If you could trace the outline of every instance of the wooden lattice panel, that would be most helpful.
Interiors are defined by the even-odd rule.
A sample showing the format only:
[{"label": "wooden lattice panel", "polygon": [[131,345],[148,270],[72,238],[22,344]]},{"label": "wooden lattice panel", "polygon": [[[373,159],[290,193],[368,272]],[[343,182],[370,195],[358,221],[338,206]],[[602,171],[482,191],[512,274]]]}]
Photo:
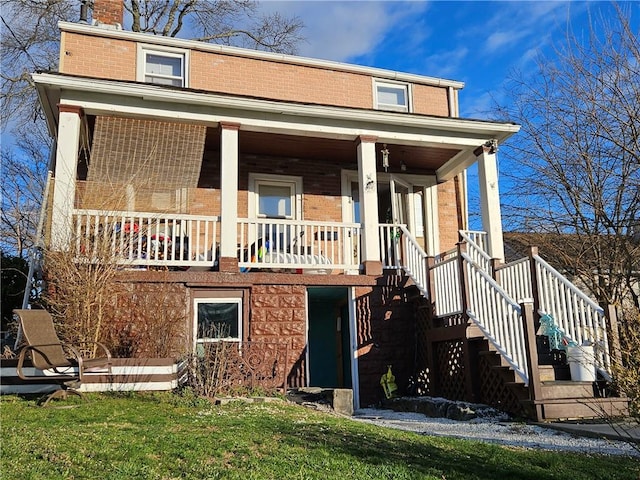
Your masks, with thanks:
[{"label": "wooden lattice panel", "polygon": [[499,370],[492,368],[492,364],[485,355],[479,355],[479,366],[481,402],[492,406],[512,414],[519,415],[523,413],[523,405],[514,392],[504,379]]},{"label": "wooden lattice panel", "polygon": [[439,381],[439,394],[445,398],[453,400],[465,400],[465,395],[464,340],[455,340],[435,343],[436,369]]},{"label": "wooden lattice panel", "polygon": [[433,395],[432,388],[432,382],[430,374],[431,370],[429,350],[429,334],[430,328],[429,309],[429,305],[420,305],[416,310],[416,361],[414,378],[412,379],[414,383],[413,389],[417,395],[423,396],[428,395]]}]

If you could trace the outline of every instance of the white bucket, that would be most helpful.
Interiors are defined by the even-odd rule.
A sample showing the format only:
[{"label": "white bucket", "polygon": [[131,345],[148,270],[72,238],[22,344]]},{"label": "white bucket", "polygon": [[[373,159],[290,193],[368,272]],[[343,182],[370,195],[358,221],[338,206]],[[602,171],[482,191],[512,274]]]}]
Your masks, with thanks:
[{"label": "white bucket", "polygon": [[570,368],[571,378],[574,381],[592,382],[596,380],[595,355],[593,346],[568,346],[566,349],[568,363]]}]

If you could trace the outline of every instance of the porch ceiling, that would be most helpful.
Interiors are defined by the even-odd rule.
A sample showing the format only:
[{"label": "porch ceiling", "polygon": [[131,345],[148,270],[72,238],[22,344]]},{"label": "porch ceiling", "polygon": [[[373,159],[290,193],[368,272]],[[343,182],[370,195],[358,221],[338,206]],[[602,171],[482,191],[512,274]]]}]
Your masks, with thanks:
[{"label": "porch ceiling", "polygon": [[[270,156],[290,158],[320,160],[329,160],[353,164],[357,155],[357,143],[353,141],[315,137],[290,135],[245,131],[241,130],[239,136],[239,146],[241,154]],[[451,149],[395,144],[386,144],[390,154],[390,171],[400,171],[401,161],[407,166],[407,173],[428,173],[432,174],[439,168],[461,151],[457,149]],[[208,128],[205,147],[206,151],[218,151],[220,147],[220,135],[218,129]],[[382,163],[381,152],[384,144],[380,143],[376,145],[378,165]]]}]

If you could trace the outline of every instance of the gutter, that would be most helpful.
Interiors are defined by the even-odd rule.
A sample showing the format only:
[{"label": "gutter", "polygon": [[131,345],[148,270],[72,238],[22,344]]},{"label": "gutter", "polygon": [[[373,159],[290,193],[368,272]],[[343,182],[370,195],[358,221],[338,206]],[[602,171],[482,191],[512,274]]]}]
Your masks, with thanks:
[{"label": "gutter", "polygon": [[[47,89],[87,92],[110,95],[119,95],[166,103],[180,103],[249,111],[341,120],[419,128],[427,128],[443,131],[452,131],[494,138],[500,142],[520,130],[520,126],[512,123],[502,123],[446,117],[423,116],[391,112],[350,109],[339,107],[291,103],[260,99],[165,88],[154,84],[121,82],[48,73],[33,73],[32,77],[38,89],[39,95],[41,91]],[[48,107],[50,103],[43,91],[42,103]]]}]

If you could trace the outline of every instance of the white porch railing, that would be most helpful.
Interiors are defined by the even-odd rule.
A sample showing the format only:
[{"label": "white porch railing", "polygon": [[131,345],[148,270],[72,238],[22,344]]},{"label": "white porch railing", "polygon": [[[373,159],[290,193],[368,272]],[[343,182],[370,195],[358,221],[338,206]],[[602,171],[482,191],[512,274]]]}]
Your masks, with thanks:
[{"label": "white porch railing", "polygon": [[218,217],[180,214],[162,214],[118,211],[110,212],[94,210],[73,210],[73,236],[72,243],[75,255],[80,258],[114,261],[118,264],[126,266],[173,266],[177,267],[194,266],[212,267],[215,260],[216,244],[218,240]]},{"label": "white porch railing", "polygon": [[360,224],[352,223],[326,222],[262,218],[258,219],[238,219],[238,236],[239,246],[238,251],[239,265],[241,269],[263,268],[270,269],[288,269],[319,273],[330,273],[334,270],[344,270],[348,272],[358,272],[361,264],[360,244],[361,229]]}]

